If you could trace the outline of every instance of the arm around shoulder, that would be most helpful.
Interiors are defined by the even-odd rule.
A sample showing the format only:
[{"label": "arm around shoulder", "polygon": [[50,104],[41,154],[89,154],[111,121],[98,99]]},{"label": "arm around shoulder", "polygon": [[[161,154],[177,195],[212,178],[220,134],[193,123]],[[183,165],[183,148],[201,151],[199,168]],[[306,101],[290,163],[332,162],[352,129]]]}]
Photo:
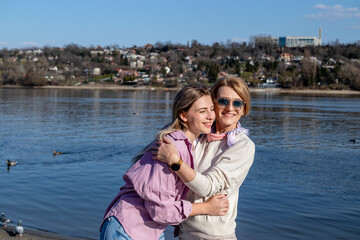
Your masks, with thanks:
[{"label": "arm around shoulder", "polygon": [[254,160],[255,152],[255,145],[248,137],[244,135],[232,146],[229,149],[225,150],[218,160],[210,170],[202,174],[198,172],[193,180],[185,183],[192,191],[203,197],[208,197],[226,190],[229,193],[234,190],[239,188],[245,179]]}]

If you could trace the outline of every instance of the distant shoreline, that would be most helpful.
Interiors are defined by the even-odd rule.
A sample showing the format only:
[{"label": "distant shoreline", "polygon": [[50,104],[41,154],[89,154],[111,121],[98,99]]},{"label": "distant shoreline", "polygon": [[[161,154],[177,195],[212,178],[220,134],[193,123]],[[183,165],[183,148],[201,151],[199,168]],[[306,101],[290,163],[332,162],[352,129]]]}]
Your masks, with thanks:
[{"label": "distant shoreline", "polygon": [[[13,85],[4,85],[0,86],[0,88],[22,88],[45,89],[78,89],[99,90],[147,90],[174,91],[178,91],[182,88],[151,87],[153,86],[137,86],[135,87],[131,85],[112,85],[102,84],[90,85],[86,85],[72,86],[42,86],[28,87]],[[360,91],[350,90],[334,90],[326,89],[322,90],[318,89],[292,89],[270,88],[262,88],[264,89],[256,88],[249,88],[250,92],[257,93],[278,93],[301,94],[313,94],[336,95],[360,95]]]}]

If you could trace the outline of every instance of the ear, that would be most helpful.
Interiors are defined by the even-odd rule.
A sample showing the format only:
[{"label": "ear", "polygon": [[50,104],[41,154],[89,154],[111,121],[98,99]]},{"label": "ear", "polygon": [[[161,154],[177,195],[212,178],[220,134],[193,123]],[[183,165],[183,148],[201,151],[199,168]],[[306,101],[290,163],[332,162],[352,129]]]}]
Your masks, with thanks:
[{"label": "ear", "polygon": [[180,119],[184,122],[187,122],[187,117],[185,112],[183,112],[179,114]]}]

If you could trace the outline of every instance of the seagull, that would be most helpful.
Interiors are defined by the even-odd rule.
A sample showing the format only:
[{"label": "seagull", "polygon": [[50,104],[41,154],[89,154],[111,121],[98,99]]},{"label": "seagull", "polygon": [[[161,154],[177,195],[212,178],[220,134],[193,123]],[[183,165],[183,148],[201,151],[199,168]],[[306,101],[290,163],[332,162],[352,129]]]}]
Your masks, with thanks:
[{"label": "seagull", "polygon": [[2,212],[1,217],[1,221],[5,228],[8,226],[6,225],[13,222],[13,221],[9,219],[5,216],[4,212]]},{"label": "seagull", "polygon": [[13,161],[7,160],[7,165],[10,166],[15,166],[17,163],[17,161]]},{"label": "seagull", "polygon": [[15,232],[16,236],[22,237],[22,235],[24,231],[24,229],[22,225],[22,220],[19,220],[18,224],[15,229]]},{"label": "seagull", "polygon": [[64,153],[61,152],[57,152],[54,150],[53,149],[53,154],[54,156],[59,155]]}]

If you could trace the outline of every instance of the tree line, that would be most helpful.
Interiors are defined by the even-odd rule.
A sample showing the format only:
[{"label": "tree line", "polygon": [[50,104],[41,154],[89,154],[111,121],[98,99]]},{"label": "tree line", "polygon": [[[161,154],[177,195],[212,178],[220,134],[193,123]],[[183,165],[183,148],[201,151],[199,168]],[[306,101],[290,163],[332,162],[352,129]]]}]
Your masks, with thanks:
[{"label": "tree line", "polygon": [[[70,85],[79,82],[87,83],[92,77],[92,69],[99,68],[102,75],[115,75],[119,68],[126,70],[135,69],[151,77],[151,83],[155,85],[160,77],[176,85],[180,82],[187,83],[197,81],[207,83],[212,83],[222,74],[232,74],[242,77],[251,86],[257,86],[269,79],[274,79],[281,88],[316,88],[349,89],[360,90],[360,42],[349,44],[334,43],[321,46],[313,46],[298,48],[289,48],[268,44],[241,43],[228,41],[227,43],[215,43],[211,45],[202,44],[194,40],[186,45],[168,42],[158,42],[153,45],[137,46],[122,49],[115,45],[100,47],[85,47],[75,44],[69,44],[62,48],[45,46],[36,52],[38,48],[26,49],[0,49],[0,85],[10,84],[28,86],[42,86],[50,84],[63,85]],[[133,66],[131,62],[137,59],[130,59],[130,55],[143,56],[141,66]],[[166,67],[171,71],[165,71]]]}]

